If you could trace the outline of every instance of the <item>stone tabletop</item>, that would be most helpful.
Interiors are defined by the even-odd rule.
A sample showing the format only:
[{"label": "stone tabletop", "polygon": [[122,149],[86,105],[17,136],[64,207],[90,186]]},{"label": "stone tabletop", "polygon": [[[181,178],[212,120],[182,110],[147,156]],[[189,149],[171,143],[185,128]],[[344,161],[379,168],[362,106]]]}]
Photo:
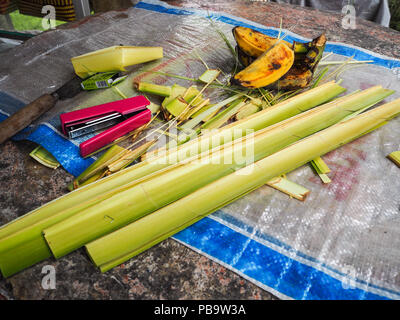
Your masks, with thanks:
[{"label": "stone tabletop", "polygon": [[[169,239],[122,265],[104,274],[99,273],[90,262],[83,250],[79,250],[59,260],[49,259],[7,279],[0,278],[0,300],[5,299],[276,299],[274,296],[220,265],[173,240]],[[351,44],[396,58],[400,58],[400,32],[395,31],[364,20],[357,20],[355,30],[341,28],[342,15],[294,6],[258,1],[234,1],[210,0],[178,1],[167,1],[172,5],[224,12],[238,16],[269,26],[278,27],[282,18],[284,28],[308,38],[312,38],[325,31],[329,40]],[[61,168],[54,170],[42,166],[29,157],[29,153],[34,149],[35,145],[30,142],[8,142],[0,146],[0,225],[4,224],[33,209],[66,193],[66,185],[74,178]],[[41,285],[43,275],[42,268],[47,265],[55,266],[56,273],[56,290],[44,290]]]}]

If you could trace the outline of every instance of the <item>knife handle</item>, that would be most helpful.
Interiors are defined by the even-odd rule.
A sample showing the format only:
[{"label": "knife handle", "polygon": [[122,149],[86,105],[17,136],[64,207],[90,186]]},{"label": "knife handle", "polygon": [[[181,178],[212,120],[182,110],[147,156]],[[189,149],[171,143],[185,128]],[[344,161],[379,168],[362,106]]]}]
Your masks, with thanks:
[{"label": "knife handle", "polygon": [[15,113],[0,123],[0,144],[1,144],[14,135],[31,124],[34,121],[47,111],[53,107],[56,103],[58,99],[57,95],[44,94]]}]

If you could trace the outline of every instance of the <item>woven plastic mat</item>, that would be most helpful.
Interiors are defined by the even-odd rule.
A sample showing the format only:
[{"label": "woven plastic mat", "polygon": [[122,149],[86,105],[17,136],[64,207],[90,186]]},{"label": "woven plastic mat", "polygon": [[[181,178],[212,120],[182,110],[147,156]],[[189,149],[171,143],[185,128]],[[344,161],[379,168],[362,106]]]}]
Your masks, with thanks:
[{"label": "woven plastic mat", "polygon": [[[399,149],[400,119],[396,119],[378,130],[324,156],[332,171],[330,175],[332,183],[324,186],[308,165],[288,174],[290,179],[309,188],[312,192],[305,202],[300,202],[266,186],[259,189],[175,235],[175,239],[218,262],[281,298],[306,299],[399,299],[400,293],[400,169],[386,159],[386,155]],[[234,43],[231,33],[233,25],[248,26],[275,37],[279,31],[234,16],[173,7],[159,1],[145,1],[124,12],[112,12],[94,17],[82,24],[76,23],[68,29],[63,28],[45,33],[26,43],[1,55],[0,80],[0,121],[45,92],[49,93],[73,77],[73,69],[69,61],[71,57],[113,45],[155,45],[164,47],[164,60],[137,67],[125,82],[117,86],[128,97],[136,94],[131,81],[141,79],[162,84],[178,84],[189,86],[190,82],[144,71],[160,71],[196,78],[205,71],[200,55],[210,68],[216,67],[227,73],[232,69],[233,58],[226,45],[207,18],[211,17],[220,30]],[[79,157],[78,140],[68,140],[60,132],[59,113],[116,100],[121,98],[113,89],[101,91],[85,92],[70,100],[61,102],[33,125],[17,135],[14,139],[29,139],[42,145],[54,155],[65,169],[76,176],[95,160]],[[373,63],[351,68],[341,74],[342,84],[349,92],[379,84],[398,92],[385,101],[400,97],[400,61],[349,45],[329,42],[325,51],[334,53],[327,59],[343,60],[351,56],[358,60],[373,60]],[[220,92],[210,89],[204,94],[213,101],[219,98]],[[310,40],[289,32],[285,40]]]}]

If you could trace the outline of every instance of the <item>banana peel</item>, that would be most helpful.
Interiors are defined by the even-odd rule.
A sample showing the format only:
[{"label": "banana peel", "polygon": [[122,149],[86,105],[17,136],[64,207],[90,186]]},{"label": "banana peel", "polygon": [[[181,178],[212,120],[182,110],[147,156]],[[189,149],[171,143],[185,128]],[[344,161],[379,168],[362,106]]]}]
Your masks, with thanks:
[{"label": "banana peel", "polygon": [[295,90],[303,88],[306,88],[311,82],[313,78],[313,72],[310,70],[303,70],[296,68],[292,68],[281,78],[280,78],[276,84],[276,87],[280,90]]},{"label": "banana peel", "polygon": [[[252,65],[264,52],[273,48],[282,43],[288,48],[292,50],[294,54],[294,60],[290,68],[285,73],[281,74],[284,69],[278,71],[273,78],[270,74],[264,82],[259,79],[256,84],[267,83],[284,90],[292,90],[304,88],[310,85],[315,70],[321,58],[325,47],[327,37],[323,34],[308,43],[304,43],[294,42],[291,44],[285,41],[270,37],[250,28],[240,27],[235,27],[233,30],[234,37],[237,43],[236,50],[238,57],[240,63],[246,68],[237,74],[234,78],[234,82],[246,87],[253,87],[254,82],[250,81],[250,84],[236,80],[236,76],[240,75],[241,80],[250,77],[248,67]],[[262,69],[268,67],[263,67],[260,63],[256,63],[257,67]],[[273,83],[270,81],[279,75],[279,78]],[[253,73],[258,72],[251,68],[252,77],[255,77]],[[263,72],[259,70],[259,76],[263,77]],[[265,66],[269,64],[265,61]]]},{"label": "banana peel", "polygon": [[[323,52],[325,48],[326,42],[326,38],[324,34],[323,34],[318,37],[314,39],[309,43],[303,45],[308,45],[308,51],[305,53],[298,53],[294,63],[291,69],[276,83],[276,87],[280,90],[295,90],[305,88],[309,86],[312,82],[314,73],[318,64],[322,57]],[[294,46],[298,45],[294,42]]]},{"label": "banana peel", "polygon": [[294,51],[287,46],[284,42],[278,42],[267,50],[248,66],[234,76],[233,82],[247,88],[258,88],[267,86],[275,82],[288,72],[294,62]]},{"label": "banana peel", "polygon": [[258,55],[257,57],[251,56],[247,54],[237,45],[235,48],[238,58],[239,62],[245,67],[249,66],[252,62],[257,59]]}]

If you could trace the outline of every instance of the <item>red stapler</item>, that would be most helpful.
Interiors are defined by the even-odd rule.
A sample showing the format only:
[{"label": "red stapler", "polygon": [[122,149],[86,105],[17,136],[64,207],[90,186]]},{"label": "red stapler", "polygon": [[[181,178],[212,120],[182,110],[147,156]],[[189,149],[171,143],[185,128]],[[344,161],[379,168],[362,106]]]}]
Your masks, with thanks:
[{"label": "red stapler", "polygon": [[147,123],[151,120],[151,111],[146,108],[150,103],[144,96],[137,96],[129,98],[66,113],[60,114],[61,125],[63,133],[71,139],[112,126],[112,127],[80,144],[80,153],[83,158],[118,138],[140,127]]}]

